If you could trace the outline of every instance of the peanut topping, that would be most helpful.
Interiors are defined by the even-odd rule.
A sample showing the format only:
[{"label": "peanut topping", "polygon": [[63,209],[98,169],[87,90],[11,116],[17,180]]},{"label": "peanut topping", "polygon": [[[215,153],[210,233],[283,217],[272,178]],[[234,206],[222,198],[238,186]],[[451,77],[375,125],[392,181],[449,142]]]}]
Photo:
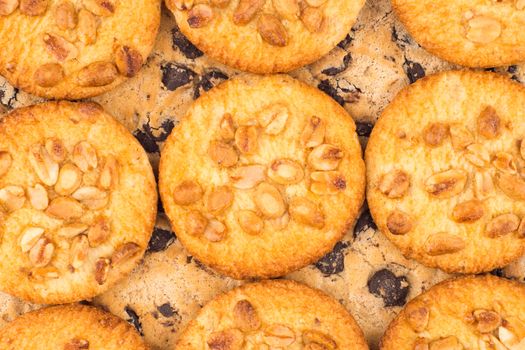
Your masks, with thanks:
[{"label": "peanut topping", "polygon": [[388,217],[386,224],[388,229],[392,234],[397,235],[403,235],[409,232],[413,227],[412,219],[408,214],[400,210],[396,210],[392,211]]},{"label": "peanut topping", "polygon": [[346,181],[344,177],[340,172],[336,171],[321,171],[317,172],[312,172],[310,175],[312,182],[311,181],[310,191],[316,194],[321,195],[334,195],[346,189]]},{"label": "peanut topping", "polygon": [[46,190],[42,185],[38,184],[37,184],[33,187],[28,187],[27,191],[29,200],[33,208],[37,210],[45,210],[47,207],[49,203],[48,195]]},{"label": "peanut topping", "polygon": [[208,194],[206,198],[206,206],[207,210],[213,212],[218,213],[231,206],[232,202],[233,202],[234,196],[231,190],[228,186],[220,186],[213,191]]},{"label": "peanut topping", "polygon": [[78,26],[77,31],[78,37],[81,42],[86,45],[90,45],[95,43],[97,36],[97,32],[99,23],[98,22],[97,17],[90,12],[84,9],[80,9],[78,16]]},{"label": "peanut topping", "polygon": [[29,161],[37,175],[42,182],[48,186],[52,186],[56,183],[58,176],[59,171],[59,167],[57,163],[53,160],[47,151],[41,144],[36,144],[30,147],[29,156]]},{"label": "peanut topping", "polygon": [[429,309],[425,307],[412,307],[407,310],[406,318],[409,324],[413,330],[419,333],[424,331],[428,325],[430,313]]},{"label": "peanut topping", "polygon": [[83,224],[75,223],[77,224],[73,224],[62,226],[57,232],[57,234],[62,237],[69,238],[71,238],[85,232],[88,228],[88,226]]},{"label": "peanut topping", "polygon": [[36,16],[41,15],[47,10],[48,4],[48,0],[21,0],[20,3],[20,12],[26,15],[32,16]]},{"label": "peanut topping", "polygon": [[500,237],[504,235],[508,234],[517,230],[520,224],[520,220],[518,216],[514,214],[511,213],[507,214],[503,214],[495,217],[487,224],[486,229],[486,233],[489,237],[494,238]]},{"label": "peanut topping", "polygon": [[0,2],[0,16],[7,16],[14,12],[18,6],[20,1],[16,0],[3,0],[1,1]]},{"label": "peanut topping", "polygon": [[235,165],[238,161],[239,157],[237,153],[234,148],[230,145],[220,141],[212,141],[208,150],[208,153],[210,157],[218,166],[227,168]]},{"label": "peanut topping", "polygon": [[191,9],[192,8],[194,4],[194,0],[167,0],[167,4],[171,5],[177,9],[182,11]]},{"label": "peanut topping", "polygon": [[466,35],[467,39],[475,43],[486,44],[492,42],[500,37],[502,29],[501,23],[497,20],[487,16],[479,15],[481,16],[476,16],[470,19],[467,24],[467,31]]},{"label": "peanut topping", "polygon": [[267,0],[240,0],[234,12],[233,17],[233,22],[237,25],[245,25],[249,23],[255,16],[264,5]]},{"label": "peanut topping", "polygon": [[501,121],[496,111],[493,107],[489,106],[483,110],[478,118],[477,123],[477,129],[479,134],[488,139],[493,139],[499,136],[501,132]]},{"label": "peanut topping", "polygon": [[459,350],[463,348],[456,337],[454,336],[450,336],[445,338],[444,338],[433,341],[430,344],[430,350]]},{"label": "peanut topping", "polygon": [[43,42],[44,40],[46,50],[58,61],[63,62],[74,59],[78,56],[78,50],[76,46],[62,37],[57,35],[46,33],[43,37]]},{"label": "peanut topping", "polygon": [[288,41],[288,37],[286,29],[280,20],[275,16],[268,14],[261,14],[258,20],[257,25],[257,29],[263,40],[270,44],[274,46],[283,47],[287,45]]},{"label": "peanut topping", "polygon": [[490,160],[490,154],[481,144],[475,143],[466,147],[465,157],[469,162],[478,167],[485,167],[489,164]]},{"label": "peanut topping", "polygon": [[325,224],[325,218],[323,213],[321,209],[313,202],[306,198],[302,197],[295,197],[290,200],[289,206],[289,212],[291,217],[296,221],[306,225],[321,229]]},{"label": "peanut topping", "polygon": [[203,234],[205,238],[211,242],[218,242],[222,240],[226,237],[227,229],[225,225],[221,222],[217,220],[213,219],[211,219],[206,227]]},{"label": "peanut topping", "polygon": [[304,177],[304,172],[300,164],[292,160],[286,159],[281,159],[273,161],[268,169],[268,177],[273,181],[279,184],[285,185],[294,184],[300,182]]},{"label": "peanut topping", "polygon": [[400,198],[404,196],[407,192],[410,185],[410,178],[404,171],[395,169],[387,173],[382,176],[379,182],[378,189],[385,195],[390,198]]},{"label": "peanut topping", "polygon": [[272,0],[273,6],[278,15],[285,19],[290,20],[294,20],[299,16],[300,10],[299,4],[297,0]]},{"label": "peanut topping", "polygon": [[193,181],[184,181],[175,188],[173,194],[173,198],[175,202],[180,205],[188,205],[193,203],[201,199],[203,195],[203,191],[199,184]]},{"label": "peanut topping", "polygon": [[82,174],[78,167],[70,163],[66,163],[60,170],[59,174],[58,179],[54,188],[57,193],[61,195],[69,195],[78,189],[82,181]]},{"label": "peanut topping", "polygon": [[69,220],[81,217],[83,212],[82,205],[74,199],[67,197],[58,197],[53,199],[46,210],[46,214],[61,219],[65,220]]},{"label": "peanut topping", "polygon": [[302,335],[304,345],[315,344],[319,345],[321,349],[332,350],[337,349],[337,344],[332,338],[325,334],[318,331],[312,330],[305,330]]},{"label": "peanut topping", "polygon": [[482,333],[490,333],[497,329],[501,325],[502,321],[501,316],[497,313],[493,311],[481,310],[477,310],[472,313],[474,317],[477,322],[477,329]]},{"label": "peanut topping", "polygon": [[198,236],[203,234],[208,224],[208,219],[204,216],[198,211],[193,210],[188,213],[186,220],[186,230],[190,235],[194,236]]},{"label": "peanut topping", "polygon": [[82,0],[83,4],[85,8],[97,16],[105,17],[113,15],[115,11],[115,6],[113,2],[115,0]]},{"label": "peanut topping", "polygon": [[87,235],[88,240],[91,247],[96,247],[103,243],[109,238],[111,231],[110,223],[107,218],[101,217],[89,228]]},{"label": "peanut topping", "polygon": [[464,240],[460,237],[446,233],[442,232],[429,236],[425,244],[425,250],[429,256],[435,256],[453,253],[457,252],[465,248],[466,244]]},{"label": "peanut topping", "polygon": [[448,126],[442,123],[433,123],[426,128],[423,132],[423,139],[427,145],[434,147],[441,146],[448,134],[448,130],[449,130]]},{"label": "peanut topping", "polygon": [[108,156],[100,174],[98,182],[100,187],[107,190],[116,187],[118,183],[118,163],[114,156]]},{"label": "peanut topping", "polygon": [[478,200],[468,200],[470,201],[463,202],[456,205],[453,210],[452,215],[453,219],[457,222],[462,223],[468,222],[467,223],[476,221],[483,217],[484,213],[484,206],[482,202]]},{"label": "peanut topping", "polygon": [[26,253],[30,251],[36,243],[42,236],[44,233],[44,229],[39,227],[27,227],[22,233],[20,240],[20,246],[23,253]]},{"label": "peanut topping", "polygon": [[272,347],[284,347],[289,346],[295,342],[295,335],[294,331],[290,328],[284,325],[279,324],[275,324],[270,326],[265,329],[264,334],[264,342],[268,345]]},{"label": "peanut topping", "polygon": [[266,179],[266,170],[265,166],[261,165],[247,165],[249,166],[244,166],[234,169],[230,175],[230,177],[233,182],[233,187],[240,189],[249,189],[254,187]]},{"label": "peanut topping", "polygon": [[109,199],[107,193],[101,190],[96,187],[90,186],[86,186],[78,189],[72,194],[72,197],[80,201],[89,208],[95,210],[100,209],[107,205]]},{"label": "peanut topping", "polygon": [[220,136],[223,140],[228,141],[234,139],[235,135],[235,129],[233,121],[231,114],[227,113],[225,114],[224,114],[223,118],[220,123],[219,130],[220,128]]},{"label": "peanut topping", "polygon": [[497,169],[503,172],[505,172],[513,174],[517,173],[517,166],[514,160],[514,159],[513,155],[507,152],[498,152],[495,156],[492,162],[493,166]]},{"label": "peanut topping", "polygon": [[312,148],[316,147],[320,145],[324,142],[324,139],[326,131],[326,124],[319,118],[314,115],[306,125],[303,131],[301,136],[301,140],[303,145],[308,148]]},{"label": "peanut topping", "polygon": [[88,239],[86,235],[81,234],[73,238],[70,249],[70,255],[71,253],[70,259],[71,265],[74,269],[78,269],[83,266],[87,258],[89,247],[89,243]]},{"label": "peanut topping", "polygon": [[315,7],[319,7],[323,5],[328,1],[326,0],[305,0],[305,2],[309,5],[307,6]]},{"label": "peanut topping", "polygon": [[55,22],[58,27],[63,30],[66,30],[75,28],[77,24],[77,15],[75,6],[71,2],[66,0],[57,6],[54,13],[55,18]]},{"label": "peanut topping", "polygon": [[36,267],[42,267],[47,266],[50,262],[53,256],[54,252],[54,246],[47,238],[43,237],[38,240],[35,244],[29,251],[29,259],[32,265]]},{"label": "peanut topping", "polygon": [[89,349],[89,342],[87,341],[88,340],[75,338],[65,345],[63,350],[82,350]]},{"label": "peanut topping", "polygon": [[249,234],[256,235],[262,231],[264,227],[264,223],[262,219],[258,215],[252,211],[248,210],[242,210],[237,213],[237,219],[240,226],[245,232]]},{"label": "peanut topping", "polygon": [[188,16],[187,22],[191,28],[199,28],[204,27],[210,23],[214,16],[213,9],[209,5],[203,4],[197,4],[189,11]]},{"label": "peanut topping", "polygon": [[72,154],[72,158],[73,162],[81,171],[85,172],[89,170],[97,168],[98,163],[97,155],[95,149],[91,145],[91,144],[86,141],[82,141],[77,143],[74,148]]},{"label": "peanut topping", "polygon": [[112,266],[116,266],[120,264],[125,263],[138,254],[141,250],[140,246],[132,242],[128,242],[121,245],[116,249],[111,258],[111,262]]},{"label": "peanut topping", "polygon": [[285,202],[281,194],[277,188],[272,185],[263,182],[257,186],[254,197],[254,201],[256,205],[265,217],[270,218],[277,218],[283,215],[286,210]]},{"label": "peanut topping", "polygon": [[12,163],[12,159],[11,155],[7,152],[5,151],[0,151],[0,177],[5,175],[8,171],[10,168]]},{"label": "peanut topping", "polygon": [[104,258],[100,258],[96,261],[95,266],[95,278],[96,282],[100,285],[102,285],[106,282],[108,273],[110,269],[111,265],[111,263],[110,259]]},{"label": "peanut topping", "polygon": [[325,171],[337,169],[341,160],[345,156],[341,149],[335,146],[328,144],[323,144],[314,148],[308,156],[307,162],[309,166],[316,170],[321,170]]},{"label": "peanut topping", "polygon": [[525,201],[525,180],[518,175],[514,175],[506,173],[501,173],[496,176],[496,183],[500,190],[506,194],[509,197],[516,200]]},{"label": "peanut topping", "polygon": [[96,87],[105,86],[110,84],[114,82],[118,75],[117,69],[113,63],[100,61],[92,63],[81,69],[78,73],[77,77],[77,81],[78,85],[85,87]]},{"label": "peanut topping", "polygon": [[243,349],[244,339],[244,335],[240,330],[236,329],[228,329],[219,332],[215,332],[210,335],[207,341],[207,345],[209,346],[210,350],[239,350]]},{"label": "peanut topping", "polygon": [[40,66],[35,72],[33,77],[37,85],[44,87],[52,87],[57,85],[63,80],[64,76],[63,68],[60,64],[54,63],[48,63]]},{"label": "peanut topping", "polygon": [[45,141],[44,146],[49,155],[55,162],[60,163],[66,159],[67,155],[67,151],[63,143],[60,139],[56,138],[50,138]]},{"label": "peanut topping", "polygon": [[120,46],[117,50],[115,54],[115,63],[119,72],[123,75],[127,77],[132,77],[136,75],[141,68],[143,63],[143,58],[140,52],[128,46]]},{"label": "peanut topping", "polygon": [[3,208],[8,211],[11,212],[22,208],[25,202],[25,197],[24,188],[17,186],[6,186],[0,190],[0,202]]},{"label": "peanut topping", "polygon": [[272,135],[276,135],[280,133],[284,130],[285,126],[290,114],[289,109],[285,105],[280,103],[277,103],[267,107],[259,112],[257,116],[257,119],[260,125],[265,129],[265,133]]},{"label": "peanut topping", "polygon": [[301,20],[306,28],[309,32],[314,33],[319,32],[322,26],[324,19],[324,13],[322,9],[314,7],[306,7],[301,14]]},{"label": "peanut topping", "polygon": [[467,175],[464,170],[456,169],[452,169],[450,170],[444,171],[433,175],[428,178],[425,183],[425,187],[428,192],[435,197],[440,199],[449,198],[457,195],[463,191],[465,187],[467,180]]},{"label": "peanut topping", "polygon": [[462,150],[474,142],[474,136],[464,125],[460,124],[453,124],[449,129],[453,148],[458,151]]},{"label": "peanut topping", "polygon": [[233,315],[235,326],[241,330],[245,332],[255,331],[260,328],[261,322],[253,305],[247,300],[239,300],[236,304],[233,310]]},{"label": "peanut topping", "polygon": [[493,193],[495,188],[491,175],[487,172],[476,172],[474,179],[474,188],[475,194],[477,199],[483,199],[487,197]]},{"label": "peanut topping", "polygon": [[252,154],[256,152],[258,147],[258,132],[257,127],[253,126],[240,126],[237,130],[235,134],[235,143],[240,152],[244,154]]}]

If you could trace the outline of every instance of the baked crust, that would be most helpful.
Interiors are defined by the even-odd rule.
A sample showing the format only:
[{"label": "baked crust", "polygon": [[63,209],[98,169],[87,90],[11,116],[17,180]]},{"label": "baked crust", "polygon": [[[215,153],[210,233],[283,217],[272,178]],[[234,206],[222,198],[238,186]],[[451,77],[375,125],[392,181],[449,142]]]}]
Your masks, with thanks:
[{"label": "baked crust", "polygon": [[[198,260],[226,275],[240,279],[251,277],[274,277],[283,275],[315,261],[331,250],[335,244],[353,226],[364,198],[364,164],[354,122],[338,104],[317,90],[286,76],[246,76],[228,81],[201,96],[190,108],[185,118],[172,132],[162,150],[159,172],[159,187],[164,207],[179,240]],[[313,116],[318,116],[326,126],[325,143],[335,145],[342,153],[342,159],[335,160],[333,171],[316,173],[333,176],[326,183],[325,193],[311,192],[313,181],[310,176],[315,170],[307,160],[311,149],[301,143],[301,134]],[[212,160],[210,150],[219,141],[227,145],[235,155],[238,150],[234,141],[220,141],[220,125],[227,113],[231,114],[237,134],[249,124],[257,131],[255,139],[258,149],[252,154],[241,154],[238,163],[228,168],[222,167]],[[292,184],[277,184],[269,175],[270,164],[284,159],[291,160],[304,175]],[[286,110],[287,120],[278,134],[270,135],[257,121],[257,117],[277,106]],[[236,188],[235,172],[247,165],[263,166],[262,178],[243,188]],[[274,216],[268,216],[259,200],[267,193],[281,197],[284,202],[282,210]],[[191,203],[176,202],[175,193],[188,181],[203,192]],[[233,195],[225,209],[218,213],[210,211],[209,197],[221,189]],[[312,220],[307,223],[297,221],[288,208],[292,199],[306,199],[309,210],[302,220]],[[260,229],[249,233],[239,222],[241,213],[250,210]],[[212,222],[217,225],[216,220],[227,227],[221,238],[211,237],[201,230],[210,228]],[[195,215],[204,217],[205,224],[198,233],[190,234],[189,224]]]},{"label": "baked crust", "polygon": [[[525,199],[522,195],[525,160],[520,148],[525,132],[523,105],[525,101],[525,88],[497,74],[465,71],[450,71],[424,78],[402,91],[385,110],[375,126],[366,150],[368,189],[367,197],[371,212],[379,228],[405,255],[431,267],[438,267],[448,272],[477,273],[504,266],[522,255],[525,247],[523,236],[523,219],[525,215]],[[399,171],[405,175],[404,187],[387,177]],[[388,186],[398,186],[399,193],[389,192]]]},{"label": "baked crust", "polygon": [[[124,127],[103,111],[99,105],[92,103],[51,102],[15,110],[0,120],[0,147],[2,158],[9,157],[11,162],[0,179],[0,200],[2,204],[2,217],[0,255],[0,285],[3,290],[18,297],[38,303],[64,303],[88,299],[106,290],[135,266],[145,252],[155,222],[157,197],[155,189],[155,181],[149,161],[142,147]],[[63,160],[53,161],[45,146],[50,139],[55,141],[54,149],[65,155]],[[48,168],[35,167],[33,158],[42,157]],[[41,176],[46,170],[57,175],[53,181]],[[14,190],[6,190],[9,186],[21,189],[19,197]],[[94,150],[95,165],[89,156],[82,157]],[[83,169],[84,160],[88,159],[89,169]],[[36,156],[31,155],[36,146],[38,151]]]}]

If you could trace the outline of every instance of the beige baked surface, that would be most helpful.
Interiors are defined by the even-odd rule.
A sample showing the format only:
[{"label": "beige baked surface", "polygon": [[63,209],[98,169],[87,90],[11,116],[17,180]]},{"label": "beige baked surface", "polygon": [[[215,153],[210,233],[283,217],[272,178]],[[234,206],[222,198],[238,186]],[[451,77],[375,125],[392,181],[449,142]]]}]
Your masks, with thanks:
[{"label": "beige baked surface", "polygon": [[60,306],[55,306],[28,313],[18,318],[8,326],[0,329],[0,348],[8,350],[53,349],[76,350],[82,349],[99,350],[123,350],[148,349],[140,336],[133,327],[114,315],[92,307],[76,304]]},{"label": "beige baked surface", "polygon": [[[0,147],[3,159],[8,156],[12,161],[0,179],[0,201],[2,205],[2,217],[0,255],[0,285],[3,291],[34,302],[45,303],[64,303],[90,298],[106,290],[135,266],[145,251],[153,228],[156,211],[155,181],[145,152],[125,128],[94,103],[51,102],[16,110],[4,117],[0,123]],[[64,160],[51,157],[44,145],[52,137],[61,147]],[[36,158],[45,158],[45,165],[33,168],[32,156],[33,148],[38,149]],[[36,195],[30,188],[38,186],[42,194]],[[9,186],[17,186],[19,190],[12,192]],[[75,225],[78,229],[63,231]],[[50,175],[41,178],[47,171]],[[86,162],[91,165],[84,169]],[[106,265],[109,272],[104,273]]]},{"label": "beige baked surface", "polygon": [[[334,0],[317,1],[313,0],[240,0],[226,1],[226,7],[208,6],[206,18],[210,18],[204,26],[192,27],[188,22],[188,18],[192,24],[195,18],[200,18],[201,9],[195,10],[181,9],[180,0],[166,0],[166,5],[174,14],[179,28],[194,44],[212,58],[241,70],[259,73],[287,72],[316,61],[336,46],[350,30],[364,4],[363,0],[338,1]],[[236,18],[247,18],[240,24],[236,24]],[[254,12],[249,22],[246,13]],[[270,41],[264,39],[268,35]]]},{"label": "beige baked surface", "polygon": [[[188,112],[186,118],[170,135],[162,151],[159,174],[159,186],[164,206],[177,236],[192,255],[207,265],[227,275],[240,279],[251,277],[277,277],[313,262],[332,249],[335,243],[353,226],[364,197],[364,166],[353,120],[335,102],[316,90],[286,76],[251,77],[247,76],[224,83],[199,98]],[[301,136],[313,116],[320,118],[326,132],[316,131],[315,142],[310,148],[301,141]],[[297,178],[282,182],[271,174],[276,162],[293,161]],[[238,159],[224,158],[224,166],[215,162],[210,154],[218,141],[228,146]],[[219,126],[225,113],[231,114],[235,128],[235,140],[221,139]],[[190,202],[182,203],[177,199],[184,183],[190,183],[202,192]],[[274,128],[274,121],[267,126],[261,124],[265,114],[278,107],[280,115],[285,115],[285,122]],[[229,192],[230,201],[219,211],[214,211],[211,198],[218,192]],[[242,135],[246,125],[251,125],[254,135],[247,140],[255,145],[249,154],[241,150],[246,141]],[[264,169],[255,177],[240,175],[244,166],[258,165]],[[201,229],[193,233],[189,227],[195,212],[206,221]],[[259,223],[243,225],[240,214],[249,210]],[[217,221],[226,226],[216,239],[212,232]],[[260,225],[258,232],[249,231]],[[313,143],[309,135],[305,140]],[[274,210],[275,205],[282,207]]]},{"label": "beige baked surface", "polygon": [[98,95],[115,87],[125,81],[127,76],[135,75],[147,58],[153,48],[160,20],[160,0],[142,0],[134,1],[112,0],[22,0],[18,8],[9,7],[12,12],[6,10],[6,4],[18,4],[18,0],[5,0],[0,8],[0,74],[4,76],[14,85],[33,94],[48,98],[63,99],[78,99]]},{"label": "beige baked surface", "polygon": [[523,26],[525,22],[525,4],[519,0],[492,1],[488,0],[423,1],[417,0],[392,0],[393,8],[400,19],[417,42],[433,54],[448,61],[470,67],[493,67],[520,63],[525,60],[525,38],[523,34]]},{"label": "beige baked surface", "polygon": [[227,349],[256,349],[272,347],[285,347],[289,349],[315,349],[319,348],[358,349],[368,349],[362,333],[352,317],[340,304],[322,292],[292,281],[275,280],[244,285],[225,294],[220,295],[205,306],[183,332],[175,349],[203,349],[207,343],[210,348]]},{"label": "beige baked surface", "polygon": [[[521,256],[525,247],[523,236],[525,209],[525,154],[519,150],[525,134],[524,117],[525,89],[520,85],[493,73],[447,72],[422,79],[400,93],[386,109],[376,124],[366,150],[368,181],[368,202],[375,221],[383,233],[397,245],[404,254],[429,266],[438,267],[448,272],[477,273],[504,266]],[[430,132],[431,128],[444,130],[440,137]]]},{"label": "beige baked surface", "polygon": [[430,349],[520,349],[525,343],[524,339],[525,335],[525,306],[523,302],[525,295],[525,287],[520,283],[488,275],[462,277],[445,281],[436,285],[426,292],[410,301],[390,325],[381,341],[381,350],[408,349],[421,349],[426,347],[416,347],[416,343],[429,344]]}]

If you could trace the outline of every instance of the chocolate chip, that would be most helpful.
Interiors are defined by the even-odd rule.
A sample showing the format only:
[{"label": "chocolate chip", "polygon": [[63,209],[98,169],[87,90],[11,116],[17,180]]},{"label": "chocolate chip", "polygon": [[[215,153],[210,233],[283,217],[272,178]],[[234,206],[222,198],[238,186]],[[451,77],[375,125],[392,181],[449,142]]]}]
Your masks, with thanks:
[{"label": "chocolate chip", "polygon": [[176,312],[176,311],[169,303],[165,303],[157,307],[157,310],[165,317],[172,317]]},{"label": "chocolate chip", "polygon": [[508,67],[507,70],[508,73],[515,74],[518,70],[518,66],[514,65],[512,65]]},{"label": "chocolate chip", "polygon": [[406,299],[409,291],[409,283],[405,276],[398,277],[388,269],[383,269],[374,273],[370,278],[367,283],[369,291],[374,295],[383,299],[384,305],[387,307],[398,306],[402,306],[406,303]]},{"label": "chocolate chip", "polygon": [[[134,130],[134,135],[148,153],[158,153],[160,150],[157,142],[161,142],[165,141],[171,132],[175,125],[174,121],[170,119],[165,119],[159,128],[152,128],[149,124],[149,118],[148,122],[142,125],[141,129]],[[160,134],[158,130],[162,130]]]},{"label": "chocolate chip", "polygon": [[409,35],[405,34],[400,34],[395,26],[394,27],[393,25],[391,38],[393,42],[395,42],[397,46],[403,50],[409,45],[413,45],[414,43]]},{"label": "chocolate chip", "polygon": [[352,60],[352,58],[351,53],[348,53],[344,56],[342,65],[338,67],[334,67],[328,68],[323,70],[322,73],[329,76],[334,76],[343,72],[347,69]]},{"label": "chocolate chip", "polygon": [[133,134],[145,150],[146,152],[151,153],[156,153],[160,152],[160,150],[157,144],[148,134],[143,131],[139,129],[138,129],[133,132]]},{"label": "chocolate chip", "polygon": [[339,95],[339,94],[337,90],[334,86],[332,86],[329,80],[322,80],[318,85],[318,89],[322,91],[331,97],[338,103],[342,106],[343,106],[345,102],[343,97]]},{"label": "chocolate chip", "polygon": [[377,226],[374,222],[367,204],[365,203],[363,207],[362,213],[358,219],[354,228],[354,237],[355,237],[361,233],[371,228],[372,229],[377,230]]},{"label": "chocolate chip", "polygon": [[337,46],[341,48],[342,49],[346,49],[349,47],[353,40],[353,38],[350,33],[349,33]]},{"label": "chocolate chip", "polygon": [[224,73],[218,70],[213,70],[201,76],[194,88],[194,94],[193,98],[196,99],[201,96],[201,90],[208,91],[221,82],[230,78]]},{"label": "chocolate chip", "polygon": [[413,83],[419,79],[425,77],[425,71],[424,69],[419,63],[411,61],[406,58],[405,57],[405,61],[403,64],[403,68],[406,74],[409,79],[410,83]]},{"label": "chocolate chip", "polygon": [[356,122],[356,131],[359,136],[368,137],[369,137],[372,131],[374,125],[371,123]]},{"label": "chocolate chip", "polygon": [[155,227],[151,238],[149,242],[148,249],[149,252],[158,252],[166,250],[175,240],[176,238],[173,232]]},{"label": "chocolate chip", "polygon": [[124,310],[128,316],[127,322],[128,322],[133,325],[138,332],[143,336],[143,332],[141,323],[139,317],[135,311],[129,306],[126,306]]},{"label": "chocolate chip", "polygon": [[495,269],[490,272],[490,274],[500,277],[505,277],[504,272],[505,271],[501,268],[497,268],[499,269]]},{"label": "chocolate chip", "polygon": [[327,254],[316,263],[315,262],[315,267],[318,269],[326,276],[337,274],[343,271],[345,266],[344,263],[345,254],[345,250],[349,247],[349,242],[341,241],[336,243],[333,250]]},{"label": "chocolate chip", "polygon": [[184,65],[172,62],[168,62],[161,65],[162,77],[162,82],[165,88],[170,91],[174,91],[178,88],[182,86],[186,85],[190,83],[194,80],[197,75],[196,73]]},{"label": "chocolate chip", "polygon": [[171,32],[172,36],[172,46],[174,50],[179,49],[187,59],[195,59],[202,56],[203,52],[196,47],[181,33],[178,27],[174,27]]}]

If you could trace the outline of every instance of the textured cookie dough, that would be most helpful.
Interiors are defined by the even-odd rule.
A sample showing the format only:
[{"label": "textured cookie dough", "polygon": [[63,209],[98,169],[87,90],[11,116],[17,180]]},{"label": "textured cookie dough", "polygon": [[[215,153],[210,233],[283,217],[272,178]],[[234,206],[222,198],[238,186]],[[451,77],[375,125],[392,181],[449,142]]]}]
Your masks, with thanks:
[{"label": "textured cookie dough", "polygon": [[252,277],[277,277],[311,263],[326,254],[355,222],[364,197],[364,165],[354,123],[350,116],[332,100],[316,90],[287,76],[282,75],[262,77],[247,76],[229,81],[201,96],[189,110],[184,120],[172,131],[162,151],[159,174],[159,188],[165,208],[179,239],[188,250],[199,260],[224,274],[240,279]]},{"label": "textured cookie dough", "polygon": [[448,280],[437,285],[408,303],[389,327],[381,341],[381,350],[408,349],[418,350],[423,349],[522,349],[525,345],[525,305],[523,301],[525,296],[525,285],[493,276],[485,276],[471,276]]},{"label": "textured cookie dough", "polygon": [[127,79],[136,75],[152,50],[160,22],[160,0],[123,1],[119,0],[1,0],[0,8],[0,74],[6,77],[13,85],[30,93],[48,98],[63,99],[78,99],[98,95],[115,87]]},{"label": "textured cookie dough", "polygon": [[97,350],[146,350],[147,348],[140,336],[133,327],[117,317],[93,307],[72,304],[70,305],[49,307],[24,314],[0,330],[0,348],[7,350],[53,349],[76,350],[84,349]]},{"label": "textured cookie dough", "polygon": [[493,73],[450,71],[422,79],[400,93],[383,113],[373,130],[366,151],[368,183],[368,201],[373,216],[381,231],[398,246],[405,255],[433,267],[438,267],[448,272],[478,273],[504,266],[522,255],[525,248],[525,129],[524,119],[525,87]]},{"label": "textured cookie dough", "polygon": [[351,0],[345,1],[327,0],[221,0],[202,3],[184,0],[166,0],[166,4],[173,13],[183,34],[201,50],[214,59],[238,69],[258,73],[266,73],[287,72],[318,60],[338,44],[350,30],[364,4],[364,0]]},{"label": "textured cookie dough", "polygon": [[505,0],[501,1],[491,0],[458,0],[450,1],[392,0],[393,7],[400,19],[417,42],[433,54],[451,62],[471,67],[493,67],[520,63],[525,60],[525,37],[523,33],[523,26],[525,22],[525,3],[521,0]]},{"label": "textured cookie dough", "polygon": [[135,266],[145,251],[153,228],[156,211],[155,181],[146,154],[129,132],[95,103],[50,102],[15,110],[0,120],[0,204],[1,208],[0,283],[2,290],[21,298],[40,303],[64,303],[90,298],[106,290]]},{"label": "textured cookie dough", "polygon": [[212,349],[256,349],[272,347],[285,347],[289,349],[356,349],[364,350],[368,349],[362,332],[350,314],[335,300],[318,290],[312,289],[296,282],[283,280],[275,280],[246,284],[219,296],[205,305],[196,317],[183,332],[175,349],[200,349],[207,345]]}]

